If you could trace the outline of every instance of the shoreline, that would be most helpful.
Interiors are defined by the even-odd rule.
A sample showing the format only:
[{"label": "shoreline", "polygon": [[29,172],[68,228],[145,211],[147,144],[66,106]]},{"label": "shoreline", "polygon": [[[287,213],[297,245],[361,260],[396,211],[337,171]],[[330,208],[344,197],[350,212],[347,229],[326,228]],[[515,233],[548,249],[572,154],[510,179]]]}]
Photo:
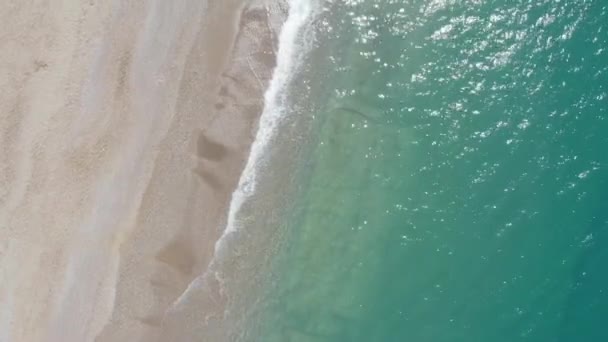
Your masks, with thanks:
[{"label": "shoreline", "polygon": [[[274,64],[275,41],[285,8],[275,3],[268,13],[261,1],[247,7],[240,0],[200,3],[130,2],[128,6],[71,8],[72,21],[64,22],[63,9],[34,9],[14,3],[23,19],[39,12],[43,19],[39,31],[32,31],[25,25],[7,28],[9,35],[26,38],[18,50],[0,55],[7,65],[31,58],[32,64],[10,70],[7,87],[17,90],[8,93],[1,111],[13,113],[0,121],[3,145],[8,157],[1,165],[4,176],[0,184],[0,228],[9,233],[0,237],[0,293],[2,338],[18,341],[146,341],[164,339],[178,340],[197,334],[193,321],[176,320],[168,311],[196,277],[204,272],[213,256],[215,241],[221,236],[232,194],[247,160],[264,103],[264,95]],[[35,50],[42,38],[65,46]],[[207,316],[221,308],[209,303],[208,310],[199,308],[197,315]],[[31,67],[42,75],[23,78]],[[15,14],[0,13],[1,19]]]},{"label": "shoreline", "polygon": [[[215,98],[201,103],[196,92],[180,100],[184,111],[191,114],[194,120],[201,112],[208,113],[204,122],[195,129],[195,141],[189,144],[195,155],[190,160],[190,169],[186,171],[176,168],[165,178],[159,171],[159,187],[148,193],[149,210],[161,219],[172,216],[172,211],[186,213],[181,222],[182,227],[163,246],[159,246],[156,238],[148,239],[158,252],[150,268],[151,294],[157,299],[154,307],[145,309],[146,315],[133,322],[138,328],[125,326],[124,321],[117,320],[116,324],[107,325],[98,341],[124,340],[133,338],[126,331],[139,329],[143,331],[141,340],[181,340],[194,337],[196,323],[191,316],[174,321],[172,308],[198,275],[204,273],[214,255],[213,246],[223,231],[226,212],[230,202],[230,196],[239,178],[249,151],[263,103],[264,82],[271,76],[273,58],[268,44],[261,44],[263,39],[271,38],[273,32],[265,32],[264,9],[239,5],[231,10],[234,34],[232,39],[223,42],[214,29],[229,22],[210,7],[205,15],[210,21],[201,32],[208,35],[195,44],[191,53],[192,78],[197,79],[197,68],[204,64],[212,71],[212,63],[199,61],[200,56],[216,53],[218,44],[223,44],[227,47],[226,54],[209,56],[217,61]],[[196,305],[198,315],[211,315],[220,308],[215,304]],[[134,238],[134,246],[125,248],[137,258],[138,251],[151,249],[142,245],[143,238]],[[181,197],[181,209],[175,210],[180,204],[161,205],[167,192],[174,193],[173,198]],[[124,295],[125,301],[142,291],[138,285],[131,285]],[[164,165],[176,165],[175,158],[169,147]],[[179,127],[186,132],[192,129],[192,123],[182,122]],[[226,12],[226,3],[216,3],[215,9]],[[145,227],[155,223],[149,219],[141,222],[140,226]],[[125,306],[126,312],[130,311],[137,303]],[[181,87],[190,87],[191,83],[184,80]],[[177,141],[184,136],[176,131],[175,137]],[[177,191],[175,182],[181,183],[181,191]],[[216,302],[221,298],[219,293],[211,301]],[[247,58],[243,59],[244,50],[248,52]],[[180,181],[190,176],[190,181]],[[125,267],[125,275],[130,271]],[[173,145],[166,141],[165,146]]]}]

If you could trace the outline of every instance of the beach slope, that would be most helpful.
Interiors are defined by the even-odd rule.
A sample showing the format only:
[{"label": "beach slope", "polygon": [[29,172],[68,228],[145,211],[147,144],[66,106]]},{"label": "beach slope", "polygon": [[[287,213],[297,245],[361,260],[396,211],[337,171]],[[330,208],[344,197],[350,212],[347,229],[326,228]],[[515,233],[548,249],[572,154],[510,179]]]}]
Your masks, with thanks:
[{"label": "beach slope", "polygon": [[0,96],[0,341],[150,341],[162,337],[177,341],[190,339],[196,322],[184,321],[182,326],[163,324],[168,311],[213,258],[214,245],[224,229],[227,208],[245,163],[264,103],[263,96],[275,64],[276,38],[287,7],[280,4],[246,3],[240,0],[202,1],[123,0],[102,2],[50,1],[25,2],[12,0],[0,7],[0,81],[3,91]]}]

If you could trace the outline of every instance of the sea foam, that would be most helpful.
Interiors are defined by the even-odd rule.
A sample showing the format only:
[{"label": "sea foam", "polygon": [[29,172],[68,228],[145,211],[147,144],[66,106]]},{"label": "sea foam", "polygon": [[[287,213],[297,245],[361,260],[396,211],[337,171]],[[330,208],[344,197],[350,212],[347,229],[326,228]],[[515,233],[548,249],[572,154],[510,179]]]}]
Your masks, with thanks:
[{"label": "sea foam", "polygon": [[237,188],[233,193],[229,209],[225,231],[216,243],[215,248],[216,253],[220,250],[226,237],[240,228],[238,216],[244,202],[254,194],[257,185],[258,171],[264,162],[265,152],[276,133],[280,122],[289,112],[289,103],[286,90],[301,65],[301,58],[311,46],[310,42],[300,40],[300,34],[313,17],[314,9],[313,0],[290,0],[289,5],[289,14],[280,33],[277,57],[277,64],[268,88],[264,96],[264,108],[260,118],[259,127],[245,167],[241,175]]},{"label": "sea foam", "polygon": [[231,197],[225,229],[215,244],[214,255],[206,272],[195,279],[175,302],[173,306],[178,306],[187,299],[189,291],[202,285],[207,277],[214,268],[229,236],[243,228],[239,220],[239,215],[243,205],[255,193],[258,179],[258,172],[264,165],[267,150],[275,136],[281,121],[290,113],[290,106],[287,94],[287,90],[295,75],[302,64],[302,58],[311,47],[313,42],[305,40],[303,33],[314,17],[316,9],[315,0],[289,0],[289,14],[282,27],[279,37],[276,59],[277,63],[268,87],[264,95],[264,107],[260,119],[256,136],[252,144],[249,156],[236,188]]}]

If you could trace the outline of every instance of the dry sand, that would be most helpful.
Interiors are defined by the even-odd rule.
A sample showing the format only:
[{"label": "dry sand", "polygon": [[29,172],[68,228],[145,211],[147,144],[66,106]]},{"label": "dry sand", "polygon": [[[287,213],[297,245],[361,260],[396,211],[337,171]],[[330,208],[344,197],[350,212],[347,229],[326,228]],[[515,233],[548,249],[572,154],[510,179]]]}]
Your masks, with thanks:
[{"label": "dry sand", "polygon": [[276,37],[286,8],[277,1],[244,5],[244,0],[117,0],[97,1],[5,0],[0,6],[0,214],[0,342],[61,341],[189,341],[197,339],[200,319],[221,312],[221,299],[200,306],[196,314],[171,320],[171,308],[193,279],[203,273],[212,258],[214,243],[221,234],[229,201],[245,163],[263,104],[263,94],[275,63]]}]

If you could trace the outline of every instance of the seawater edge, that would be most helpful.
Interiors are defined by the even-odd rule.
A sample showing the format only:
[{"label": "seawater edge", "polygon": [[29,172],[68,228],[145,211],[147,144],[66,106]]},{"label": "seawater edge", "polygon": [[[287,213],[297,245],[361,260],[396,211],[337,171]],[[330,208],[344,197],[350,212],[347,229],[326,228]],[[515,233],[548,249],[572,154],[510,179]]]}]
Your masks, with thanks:
[{"label": "seawater edge", "polygon": [[[265,183],[268,169],[274,154],[273,144],[278,140],[277,135],[281,128],[294,113],[290,104],[289,91],[294,76],[298,73],[307,50],[311,47],[310,35],[307,31],[315,12],[315,0],[294,0],[285,2],[288,6],[289,10],[279,34],[276,55],[276,65],[264,96],[264,107],[246,165],[242,173],[237,187],[232,196],[223,232],[215,244],[214,256],[206,271],[191,282],[186,291],[175,301],[173,310],[178,310],[195,293],[201,291],[219,293],[220,297],[216,301],[225,303],[224,313],[206,317],[207,337],[215,339],[225,339],[229,331],[239,331],[237,322],[243,313],[234,312],[234,302],[245,301],[249,294],[244,294],[242,290],[253,293],[256,286],[247,286],[251,279],[243,276],[243,268],[251,269],[260,266],[263,262],[256,258],[255,253],[241,253],[250,246],[249,237],[260,232],[257,228],[264,224],[251,219],[250,212],[260,202],[268,203],[263,198],[265,193],[257,183]],[[251,249],[265,248],[261,245],[268,235],[260,234],[255,240],[261,242]],[[252,201],[254,193],[256,200]]]}]

